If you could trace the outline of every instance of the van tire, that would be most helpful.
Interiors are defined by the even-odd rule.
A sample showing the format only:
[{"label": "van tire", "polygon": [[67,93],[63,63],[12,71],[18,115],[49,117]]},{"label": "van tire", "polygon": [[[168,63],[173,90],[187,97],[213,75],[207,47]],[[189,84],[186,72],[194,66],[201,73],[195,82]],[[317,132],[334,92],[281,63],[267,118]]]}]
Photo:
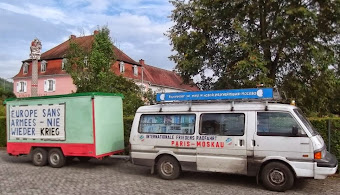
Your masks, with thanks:
[{"label": "van tire", "polygon": [[59,148],[54,148],[50,150],[49,149],[48,156],[48,161],[50,166],[54,168],[59,168],[65,165],[66,162],[66,158],[62,152]]},{"label": "van tire", "polygon": [[166,155],[167,156],[163,156],[158,160],[157,165],[157,170],[158,174],[162,179],[171,180],[178,178],[181,172],[181,169],[179,163],[174,157]]},{"label": "van tire", "polygon": [[35,148],[32,152],[32,158],[31,156],[32,163],[36,166],[45,166],[47,163],[47,155],[48,157],[47,151],[43,148]]},{"label": "van tire", "polygon": [[265,188],[269,190],[274,191],[283,192],[292,188],[295,179],[294,175],[291,170],[288,166],[282,163],[278,162],[271,162],[265,166],[261,172],[261,179]]}]

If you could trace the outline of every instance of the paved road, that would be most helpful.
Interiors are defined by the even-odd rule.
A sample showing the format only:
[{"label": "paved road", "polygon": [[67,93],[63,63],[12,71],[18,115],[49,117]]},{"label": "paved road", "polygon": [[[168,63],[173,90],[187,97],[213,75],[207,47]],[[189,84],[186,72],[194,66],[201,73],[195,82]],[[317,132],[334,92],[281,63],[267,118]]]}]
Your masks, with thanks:
[{"label": "paved road", "polygon": [[[0,194],[67,194],[118,194],[122,195],[129,194],[153,194],[157,195],[164,194],[225,194],[277,194],[266,190],[262,186],[256,184],[255,178],[249,177],[221,174],[185,172],[179,179],[171,181],[162,180],[155,175],[151,175],[149,168],[132,165],[131,163],[121,159],[106,159],[101,161],[93,159],[86,163],[82,163],[75,160],[62,168],[58,169],[47,166],[43,167],[36,167],[31,164],[30,158],[26,156],[18,157],[8,156],[5,150],[0,150]],[[294,188],[287,192],[291,194],[340,194],[340,177],[333,177],[325,180],[298,180]]]}]

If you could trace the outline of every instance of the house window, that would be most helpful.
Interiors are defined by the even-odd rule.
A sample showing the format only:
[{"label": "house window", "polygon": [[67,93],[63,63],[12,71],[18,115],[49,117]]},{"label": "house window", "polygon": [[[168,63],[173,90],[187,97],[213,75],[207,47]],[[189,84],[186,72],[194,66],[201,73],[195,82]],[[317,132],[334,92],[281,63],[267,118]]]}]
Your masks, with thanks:
[{"label": "house window", "polygon": [[49,80],[45,80],[44,83],[44,91],[47,92],[52,92],[56,90],[56,80],[54,79],[47,79]]},{"label": "house window", "polygon": [[134,65],[133,68],[134,75],[137,76],[138,74],[138,66],[136,65]]},{"label": "house window", "polygon": [[67,62],[67,59],[65,58],[63,58],[61,67],[63,71],[64,69],[65,71],[65,66]]},{"label": "house window", "polygon": [[41,72],[45,72],[46,70],[47,63],[44,59],[41,63]]},{"label": "house window", "polygon": [[29,65],[26,61],[23,65],[23,74],[27,74],[28,72],[28,65]]},{"label": "house window", "polygon": [[18,82],[17,83],[17,90],[15,90],[19,93],[26,93],[27,91],[27,82],[25,81],[20,81]]},{"label": "house window", "polygon": [[120,70],[121,73],[125,72],[125,63],[122,61],[121,60],[119,64]]}]

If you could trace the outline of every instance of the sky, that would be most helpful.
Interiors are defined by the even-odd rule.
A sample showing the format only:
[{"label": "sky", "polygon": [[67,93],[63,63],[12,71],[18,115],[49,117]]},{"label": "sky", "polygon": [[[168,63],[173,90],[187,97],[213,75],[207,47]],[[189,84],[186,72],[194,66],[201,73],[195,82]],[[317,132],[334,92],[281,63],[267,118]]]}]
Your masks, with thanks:
[{"label": "sky", "polygon": [[172,54],[170,41],[165,34],[173,24],[170,19],[171,11],[174,7],[166,0],[29,0],[25,1],[21,0],[0,0],[0,77],[4,78],[8,80],[17,74],[22,64],[22,61],[29,58],[30,48],[30,44],[33,39],[38,38],[42,44],[42,53],[52,48],[69,39],[70,35],[83,36],[90,35],[99,28],[105,26],[109,28],[111,38],[114,44],[134,60],[144,59],[147,64],[169,70],[172,70],[176,65],[167,58]]}]

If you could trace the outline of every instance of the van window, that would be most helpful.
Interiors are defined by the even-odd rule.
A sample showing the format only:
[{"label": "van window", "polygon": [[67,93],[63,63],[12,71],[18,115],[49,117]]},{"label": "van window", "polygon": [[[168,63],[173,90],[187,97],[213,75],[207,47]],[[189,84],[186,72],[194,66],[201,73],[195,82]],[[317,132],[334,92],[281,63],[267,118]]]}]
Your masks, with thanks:
[{"label": "van window", "polygon": [[317,131],[303,113],[300,109],[294,109],[294,111],[303,123],[307,128],[309,132],[310,132],[312,136],[318,135],[318,132]]},{"label": "van window", "polygon": [[270,112],[266,111],[268,112],[257,112],[257,135],[284,136],[291,136],[292,134],[292,128],[297,126],[299,134],[303,133],[302,132],[301,128],[290,114],[285,112]]},{"label": "van window", "polygon": [[195,115],[193,114],[165,114],[161,115],[157,114],[158,115],[142,115],[140,121],[139,128],[139,132],[142,133],[146,133],[167,134],[194,134],[195,119]]},{"label": "van window", "polygon": [[212,135],[233,136],[240,136],[244,135],[245,123],[245,115],[241,113],[232,113],[228,114],[224,113],[223,114],[215,113],[211,113],[207,114],[202,114],[201,117],[201,126],[200,133],[204,135]]}]

